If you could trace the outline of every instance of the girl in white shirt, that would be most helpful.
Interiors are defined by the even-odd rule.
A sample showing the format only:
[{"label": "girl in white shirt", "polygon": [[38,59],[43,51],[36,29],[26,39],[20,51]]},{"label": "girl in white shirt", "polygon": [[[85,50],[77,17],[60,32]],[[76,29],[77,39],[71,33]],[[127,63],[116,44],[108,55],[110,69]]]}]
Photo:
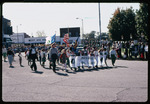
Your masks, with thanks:
[{"label": "girl in white shirt", "polygon": [[103,53],[104,61],[105,63],[108,68],[107,61],[106,63],[108,53],[107,52],[105,47]]},{"label": "girl in white shirt", "polygon": [[100,59],[101,65],[102,67],[103,57],[103,49],[101,48],[99,52],[100,56]]},{"label": "girl in white shirt", "polygon": [[94,54],[96,61],[96,66],[94,67],[98,68],[98,51],[96,47],[94,53]]}]

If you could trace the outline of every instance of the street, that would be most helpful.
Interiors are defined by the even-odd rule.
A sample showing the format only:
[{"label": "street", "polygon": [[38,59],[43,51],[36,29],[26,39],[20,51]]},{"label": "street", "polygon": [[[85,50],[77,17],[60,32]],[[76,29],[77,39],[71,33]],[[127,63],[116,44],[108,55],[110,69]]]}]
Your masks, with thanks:
[{"label": "street", "polygon": [[45,68],[42,67],[38,61],[36,62],[37,66],[37,72],[32,71],[28,65],[27,61],[23,55],[23,60],[22,65],[25,67],[20,67],[18,53],[17,53],[15,57],[15,62],[13,62],[14,68],[9,68],[9,63],[7,58],[7,62],[2,61],[2,100],[5,102],[146,102],[148,99],[148,61],[124,60],[116,60],[115,66],[112,66],[110,58],[106,61],[109,67],[107,69],[104,64],[103,68],[95,69],[91,69],[85,68],[85,70],[75,72],[68,67],[68,72],[62,71],[63,68],[62,65],[57,65],[56,72],[58,73],[54,73],[49,67],[48,60],[46,61]]}]

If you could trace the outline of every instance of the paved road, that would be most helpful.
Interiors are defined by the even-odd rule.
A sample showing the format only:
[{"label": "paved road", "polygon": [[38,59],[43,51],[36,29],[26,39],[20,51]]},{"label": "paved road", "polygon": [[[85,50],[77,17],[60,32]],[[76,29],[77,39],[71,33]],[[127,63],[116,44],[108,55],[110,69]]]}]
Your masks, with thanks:
[{"label": "paved road", "polygon": [[33,72],[27,64],[27,60],[23,57],[23,63],[24,67],[20,67],[19,62],[17,54],[15,58],[16,62],[13,62],[14,68],[9,68],[8,62],[2,62],[2,100],[5,102],[146,102],[148,98],[148,61],[138,61],[116,60],[116,67],[112,67],[110,59],[108,61],[109,68],[99,68],[98,70],[90,69],[82,71],[74,72],[68,68],[69,72],[65,72],[61,70],[62,66],[57,66],[57,73],[53,73],[53,71],[48,68],[48,62],[47,60],[45,68],[40,66],[39,62],[37,62],[38,69],[37,73]]}]

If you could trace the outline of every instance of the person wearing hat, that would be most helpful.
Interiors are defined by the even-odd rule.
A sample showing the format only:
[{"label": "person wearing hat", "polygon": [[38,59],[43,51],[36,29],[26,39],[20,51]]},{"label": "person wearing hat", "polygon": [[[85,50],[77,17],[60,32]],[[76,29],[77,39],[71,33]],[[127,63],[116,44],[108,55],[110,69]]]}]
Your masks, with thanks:
[{"label": "person wearing hat", "polygon": [[37,67],[35,61],[36,58],[37,60],[37,52],[33,44],[32,43],[31,48],[29,52],[29,59],[33,60],[32,61],[32,65],[30,67],[33,71],[33,67],[34,67],[34,71],[37,71]]},{"label": "person wearing hat", "polygon": [[53,42],[52,47],[49,52],[49,57],[50,59],[48,60],[52,60],[53,66],[53,72],[57,73],[56,72],[55,70],[56,66],[56,62],[58,55],[58,51],[55,45],[55,42],[54,44]]},{"label": "person wearing hat", "polygon": [[117,54],[115,48],[116,47],[112,47],[112,50],[110,51],[110,55],[112,62],[113,67],[114,66],[117,56]]}]

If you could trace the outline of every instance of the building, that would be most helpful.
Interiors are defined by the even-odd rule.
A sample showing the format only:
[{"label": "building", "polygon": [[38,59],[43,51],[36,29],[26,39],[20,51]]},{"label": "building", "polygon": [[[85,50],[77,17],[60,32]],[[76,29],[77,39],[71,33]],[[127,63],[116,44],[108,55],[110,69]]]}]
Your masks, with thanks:
[{"label": "building", "polygon": [[46,37],[32,37],[28,38],[25,38],[24,41],[25,46],[26,45],[35,44],[36,45],[45,44],[46,40]]},{"label": "building", "polygon": [[12,35],[12,30],[11,21],[7,19],[2,16],[2,45],[5,45],[5,47],[10,47],[11,45],[11,40],[10,35]]},{"label": "building", "polygon": [[30,38],[30,36],[25,33],[12,33],[14,34],[10,36],[12,41],[12,46],[24,46],[25,42],[25,38]]}]

